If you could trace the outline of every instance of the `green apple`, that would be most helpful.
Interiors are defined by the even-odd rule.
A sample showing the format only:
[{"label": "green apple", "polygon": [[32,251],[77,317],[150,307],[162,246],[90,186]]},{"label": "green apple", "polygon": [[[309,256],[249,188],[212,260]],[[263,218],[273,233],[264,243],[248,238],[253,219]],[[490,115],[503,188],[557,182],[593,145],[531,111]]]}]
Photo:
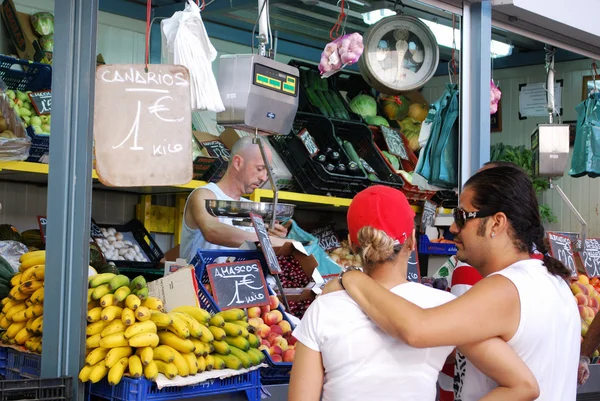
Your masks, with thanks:
[{"label": "green apple", "polygon": [[50,129],[51,129],[50,125],[46,124],[45,124],[41,126],[42,131],[45,133],[50,133]]}]

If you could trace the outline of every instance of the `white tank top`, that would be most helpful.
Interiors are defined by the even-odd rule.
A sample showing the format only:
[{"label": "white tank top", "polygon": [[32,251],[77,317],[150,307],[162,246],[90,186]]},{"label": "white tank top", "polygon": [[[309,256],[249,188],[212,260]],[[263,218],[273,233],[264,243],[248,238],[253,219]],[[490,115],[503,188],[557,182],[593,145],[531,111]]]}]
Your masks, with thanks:
[{"label": "white tank top", "polygon": [[[523,360],[536,377],[540,390],[539,401],[576,401],[577,375],[580,347],[581,325],[578,309],[567,283],[562,279],[549,273],[541,260],[530,259],[518,262],[496,273],[509,279],[518,290],[521,308],[521,316],[518,328],[514,336],[508,343]],[[463,395],[469,394],[469,398],[463,397],[461,401],[477,400],[496,386],[492,380],[484,377],[485,383],[472,383],[483,394],[477,394],[475,389],[463,389]],[[470,381],[465,380],[465,386]]]},{"label": "white tank top", "polygon": [[[185,258],[187,262],[190,262],[196,254],[197,250],[235,249],[214,244],[206,241],[200,229],[192,229],[188,227],[185,221],[185,215],[190,197],[197,189],[207,189],[214,193],[217,200],[234,200],[223,192],[216,183],[208,183],[207,185],[197,188],[188,196],[184,210],[184,215],[181,232],[180,255],[181,258]],[[234,219],[226,217],[217,217],[221,223],[233,226],[233,221]],[[235,226],[239,229],[250,232],[254,232],[254,227]],[[239,201],[250,201],[244,198],[240,198]]]}]

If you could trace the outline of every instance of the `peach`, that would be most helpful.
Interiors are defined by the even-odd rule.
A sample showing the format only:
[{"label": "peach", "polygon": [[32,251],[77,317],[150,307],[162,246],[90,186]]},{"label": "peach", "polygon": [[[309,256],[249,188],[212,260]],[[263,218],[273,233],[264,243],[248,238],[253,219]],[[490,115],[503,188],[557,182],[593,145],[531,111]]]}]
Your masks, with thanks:
[{"label": "peach", "polygon": [[578,305],[583,305],[583,306],[587,305],[588,299],[584,294],[580,293],[579,293],[575,295],[575,299],[576,299]]},{"label": "peach", "polygon": [[287,340],[289,345],[293,346],[297,343],[297,339],[292,335]]},{"label": "peach", "polygon": [[261,351],[263,351],[263,350],[268,352],[269,354],[270,352],[269,353],[270,349],[270,346],[264,345],[262,345],[257,348]]},{"label": "peach", "polygon": [[595,316],[594,309],[590,308],[592,307],[587,306],[585,307],[587,311],[587,317],[593,317]]},{"label": "peach", "polygon": [[283,352],[282,358],[283,362],[292,362],[294,361],[295,351],[294,349],[289,349]]},{"label": "peach", "polygon": [[581,326],[581,333],[582,337],[585,337],[588,331],[589,327],[589,325],[584,321],[582,321]]},{"label": "peach", "polygon": [[588,284],[590,284],[589,278],[585,275],[581,274],[578,277],[578,282],[585,285]]},{"label": "peach", "polygon": [[271,358],[273,362],[277,363],[281,363],[283,361],[281,355],[277,354],[273,354],[275,355],[271,355]]},{"label": "peach", "polygon": [[271,309],[269,305],[265,305],[267,306],[261,306],[261,317],[265,318],[263,316],[270,312]]},{"label": "peach", "polygon": [[577,282],[571,284],[571,289],[573,294],[575,294],[582,293],[587,296],[589,292],[586,286]]},{"label": "peach", "polygon": [[594,317],[590,316],[591,317],[587,317],[585,320],[585,323],[589,324],[587,325],[591,325],[591,324],[594,319]]},{"label": "peach", "polygon": [[295,350],[295,345],[288,345],[288,350]]},{"label": "peach", "polygon": [[274,310],[278,308],[280,303],[278,297],[275,295],[270,295],[269,299],[270,303],[270,305],[269,305],[271,310]]},{"label": "peach", "polygon": [[587,316],[586,306],[582,305],[578,305],[578,308],[580,316],[583,319],[585,319]]},{"label": "peach", "polygon": [[282,355],[283,351],[278,345],[274,345],[270,347],[269,352],[272,355],[276,354],[278,355]]},{"label": "peach", "polygon": [[285,320],[281,320],[283,321],[278,322],[278,326],[281,327],[282,331],[282,334],[285,334],[291,332],[291,326],[289,322]]},{"label": "peach", "polygon": [[280,335],[282,335],[284,334],[283,329],[281,326],[277,325],[272,325],[271,327],[270,325],[271,333],[276,333]]},{"label": "peach", "polygon": [[270,333],[266,340],[272,345],[276,344],[277,338],[282,336],[278,335],[280,334],[274,333]]},{"label": "peach", "polygon": [[271,330],[270,327],[265,324],[261,324],[256,330],[256,334],[260,337],[264,339],[265,339],[271,334]]},{"label": "peach", "polygon": [[247,312],[248,318],[259,318],[261,315],[261,308],[257,306],[258,307],[252,307],[248,308]]},{"label": "peach", "polygon": [[260,325],[264,324],[264,321],[259,317],[248,318],[248,324],[256,329],[257,329],[261,326]]},{"label": "peach", "polygon": [[598,312],[598,308],[591,308],[594,315],[595,317]]},{"label": "peach", "polygon": [[264,319],[265,324],[270,326],[275,325],[280,321],[281,321],[283,317],[280,311],[274,310],[275,311],[271,311],[263,316],[263,321]]},{"label": "peach", "polygon": [[598,309],[599,305],[598,300],[595,298],[588,297],[587,303],[587,307],[588,306],[592,308]]},{"label": "peach", "polygon": [[275,344],[281,348],[283,350],[281,351],[286,351],[288,349],[288,345],[287,340],[286,341],[283,337],[279,337],[275,340]]},{"label": "peach", "polygon": [[271,346],[271,345],[267,340],[263,339],[261,341],[261,345],[266,346],[267,348]]}]

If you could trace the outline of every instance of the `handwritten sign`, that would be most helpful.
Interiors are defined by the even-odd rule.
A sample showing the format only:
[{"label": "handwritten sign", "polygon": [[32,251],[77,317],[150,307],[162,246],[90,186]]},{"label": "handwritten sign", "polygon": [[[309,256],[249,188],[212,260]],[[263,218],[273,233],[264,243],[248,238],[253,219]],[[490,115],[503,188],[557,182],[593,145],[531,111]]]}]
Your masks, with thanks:
[{"label": "handwritten sign", "polygon": [[399,133],[395,130],[391,128],[385,126],[381,126],[380,128],[383,135],[386,143],[388,147],[388,151],[404,160],[409,160],[404,143]]},{"label": "handwritten sign", "polygon": [[562,262],[572,273],[572,277],[576,277],[578,276],[574,258],[571,239],[565,236],[550,232],[548,232],[548,237],[550,244],[550,252],[552,256]]},{"label": "handwritten sign", "polygon": [[251,213],[250,216],[256,232],[263,253],[267,262],[268,267],[271,274],[281,274],[281,269],[276,255],[270,240],[268,232],[265,226],[263,218],[259,215]]},{"label": "handwritten sign", "polygon": [[298,136],[301,140],[308,152],[311,157],[313,157],[317,155],[319,151],[319,149],[314,139],[307,129],[303,129],[297,134]]},{"label": "handwritten sign", "polygon": [[425,201],[424,205],[421,219],[420,232],[424,234],[427,227],[433,227],[435,224],[435,220],[437,209],[437,205],[429,201]]},{"label": "handwritten sign", "polygon": [[408,263],[407,280],[411,282],[420,282],[420,267],[418,259],[417,251],[416,250],[411,253]]},{"label": "handwritten sign", "polygon": [[[47,220],[45,216],[37,216],[38,222],[38,226],[39,226],[43,243],[47,243],[46,242]],[[99,227],[97,226],[93,220],[92,220],[90,228],[90,234],[91,238],[105,238],[101,231]]]},{"label": "handwritten sign", "polygon": [[254,306],[263,306],[269,304],[269,295],[267,287],[262,271],[261,263],[257,260],[207,265],[207,272],[211,286],[213,290],[214,298],[221,310],[225,310],[235,308],[246,308]]},{"label": "handwritten sign", "polygon": [[146,72],[145,65],[102,65],[96,69],[94,125],[96,168],[100,181],[107,186],[124,187],[161,186],[187,184],[193,177],[191,108],[189,74],[185,67],[176,65],[150,64]]},{"label": "handwritten sign", "polygon": [[327,226],[314,230],[310,233],[319,239],[319,246],[323,249],[327,251],[335,249],[342,247],[341,246],[339,239],[335,231],[331,225],[327,225]]},{"label": "handwritten sign", "polygon": [[199,143],[206,149],[209,156],[218,157],[224,160],[228,161],[230,157],[230,153],[224,144],[220,141],[207,141]]},{"label": "handwritten sign", "polygon": [[585,242],[585,250],[581,254],[581,258],[585,269],[589,277],[596,277],[600,276],[600,239],[596,238],[587,238]]},{"label": "handwritten sign", "polygon": [[51,115],[52,95],[50,89],[45,91],[41,91],[29,93],[28,95],[35,110],[38,115]]}]

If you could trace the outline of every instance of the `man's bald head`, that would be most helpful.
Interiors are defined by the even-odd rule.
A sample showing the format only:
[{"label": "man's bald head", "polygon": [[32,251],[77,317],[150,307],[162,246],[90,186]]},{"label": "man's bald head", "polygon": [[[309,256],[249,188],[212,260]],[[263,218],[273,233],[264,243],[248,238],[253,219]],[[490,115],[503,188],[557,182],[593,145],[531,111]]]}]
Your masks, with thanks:
[{"label": "man's bald head", "polygon": [[[232,147],[230,153],[230,157],[228,169],[228,174],[244,188],[245,193],[250,193],[255,189],[261,186],[268,178],[266,167],[261,154],[258,144],[254,144],[254,136],[244,136],[237,140]],[[266,139],[260,138],[262,142],[269,164],[272,160],[272,153]]]}]

